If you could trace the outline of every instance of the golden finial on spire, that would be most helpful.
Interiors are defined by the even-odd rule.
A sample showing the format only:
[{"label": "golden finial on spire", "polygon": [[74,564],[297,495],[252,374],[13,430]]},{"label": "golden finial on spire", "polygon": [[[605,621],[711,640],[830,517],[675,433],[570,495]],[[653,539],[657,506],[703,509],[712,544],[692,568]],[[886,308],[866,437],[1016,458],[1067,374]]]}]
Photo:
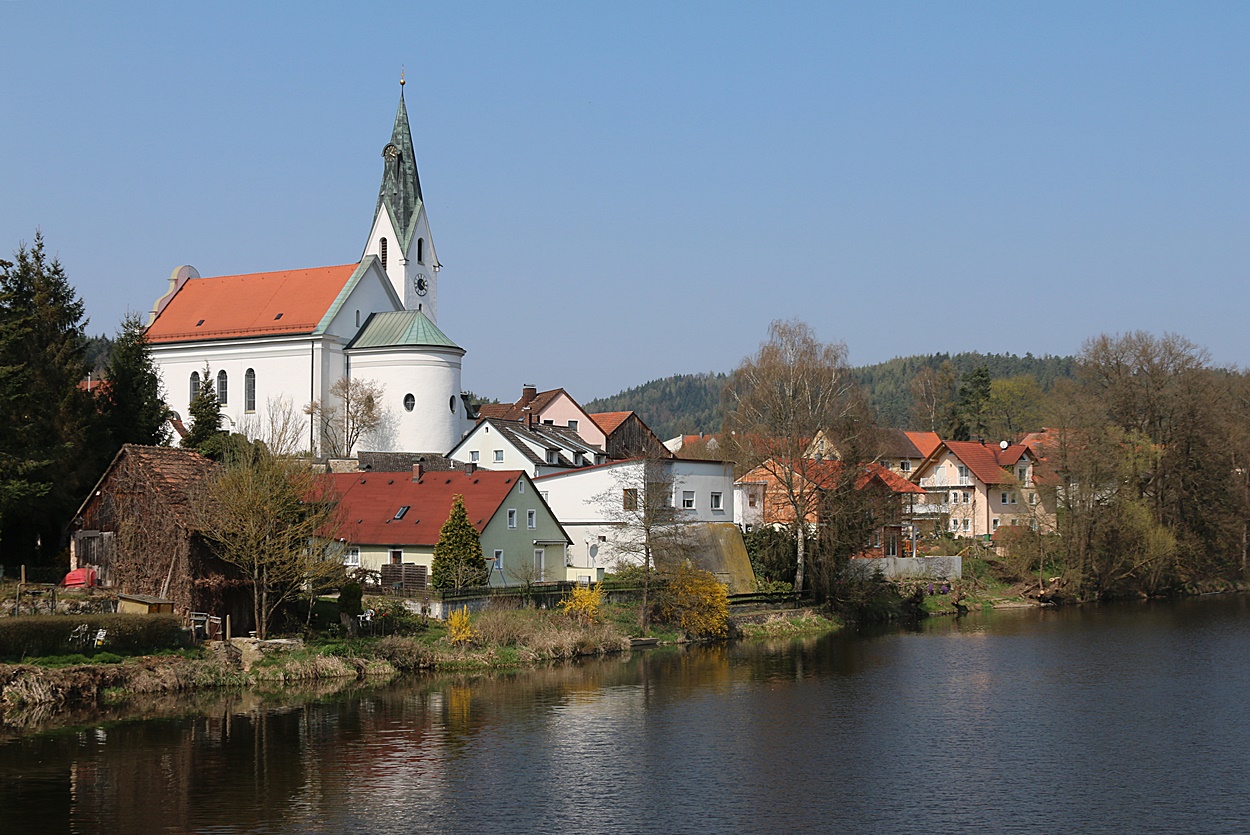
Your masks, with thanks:
[{"label": "golden finial on spire", "polygon": [[404,65],[401,64],[401,78],[400,82],[401,88],[405,85],[405,70]]}]

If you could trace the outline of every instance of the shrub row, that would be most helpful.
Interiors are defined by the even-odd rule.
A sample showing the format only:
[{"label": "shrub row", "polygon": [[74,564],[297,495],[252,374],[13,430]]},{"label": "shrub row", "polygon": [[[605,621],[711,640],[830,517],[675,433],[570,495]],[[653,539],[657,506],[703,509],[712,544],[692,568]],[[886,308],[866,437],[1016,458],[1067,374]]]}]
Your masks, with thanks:
[{"label": "shrub row", "polygon": [[[189,643],[189,637],[178,616],[170,614],[110,614],[25,616],[0,619],[0,660],[12,660],[49,655],[66,655],[95,649],[95,637],[101,628],[106,632],[101,650],[126,654],[138,654],[185,646]],[[84,625],[87,641],[72,638],[76,629]]]}]

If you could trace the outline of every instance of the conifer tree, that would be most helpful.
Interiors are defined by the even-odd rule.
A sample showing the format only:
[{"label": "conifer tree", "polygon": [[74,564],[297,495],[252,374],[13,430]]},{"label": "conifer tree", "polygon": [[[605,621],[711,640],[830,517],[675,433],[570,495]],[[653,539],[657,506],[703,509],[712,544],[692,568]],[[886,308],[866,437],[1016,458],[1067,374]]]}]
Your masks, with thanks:
[{"label": "conifer tree", "polygon": [[19,558],[36,557],[35,543],[42,542],[45,559],[60,550],[72,511],[101,468],[102,453],[95,436],[97,424],[92,398],[79,384],[86,377],[84,308],[58,260],[48,258],[41,233],[36,235],[32,246],[19,246],[14,262],[0,261],[0,416],[0,536],[9,552],[19,551]]},{"label": "conifer tree", "polygon": [[438,589],[474,587],[486,585],[488,581],[479,534],[469,520],[462,495],[456,495],[448,518],[440,530],[440,536],[433,553],[431,584]]},{"label": "conifer tree", "polygon": [[160,379],[145,334],[145,328],[138,313],[128,313],[122,322],[107,365],[106,423],[114,450],[126,443],[160,445],[168,442],[168,411],[162,395]]},{"label": "conifer tree", "polygon": [[189,405],[189,413],[192,423],[190,430],[182,442],[182,446],[196,451],[215,460],[219,459],[225,432],[221,429],[222,417],[210,368],[206,364],[203,375],[203,381],[198,392]]}]

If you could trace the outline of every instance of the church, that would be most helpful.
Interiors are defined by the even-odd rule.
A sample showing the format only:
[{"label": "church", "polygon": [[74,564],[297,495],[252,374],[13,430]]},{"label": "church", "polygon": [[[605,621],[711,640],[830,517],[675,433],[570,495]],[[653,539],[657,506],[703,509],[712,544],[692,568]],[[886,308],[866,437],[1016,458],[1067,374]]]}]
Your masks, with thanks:
[{"label": "church", "polygon": [[172,411],[189,419],[189,403],[206,379],[214,384],[227,430],[265,439],[280,427],[298,426],[299,444],[321,455],[329,450],[320,420],[304,410],[313,401],[342,410],[333,386],[342,379],[370,381],[382,387],[381,424],[358,441],[355,451],[448,452],[471,424],[470,405],[460,389],[463,351],[436,325],[439,264],[422,195],[403,88],[390,140],[383,149],[383,177],[370,233],[359,262],[335,266],[202,278],[193,266],[175,268],[167,291],[153,305],[146,334]]}]

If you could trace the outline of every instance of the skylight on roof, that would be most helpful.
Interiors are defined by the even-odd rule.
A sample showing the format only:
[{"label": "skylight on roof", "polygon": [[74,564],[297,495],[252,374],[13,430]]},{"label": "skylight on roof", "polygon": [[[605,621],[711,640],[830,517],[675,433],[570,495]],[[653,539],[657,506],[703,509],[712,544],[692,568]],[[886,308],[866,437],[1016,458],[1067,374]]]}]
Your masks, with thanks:
[{"label": "skylight on roof", "polygon": [[409,506],[401,506],[394,516],[394,520],[401,520],[411,507]]}]

